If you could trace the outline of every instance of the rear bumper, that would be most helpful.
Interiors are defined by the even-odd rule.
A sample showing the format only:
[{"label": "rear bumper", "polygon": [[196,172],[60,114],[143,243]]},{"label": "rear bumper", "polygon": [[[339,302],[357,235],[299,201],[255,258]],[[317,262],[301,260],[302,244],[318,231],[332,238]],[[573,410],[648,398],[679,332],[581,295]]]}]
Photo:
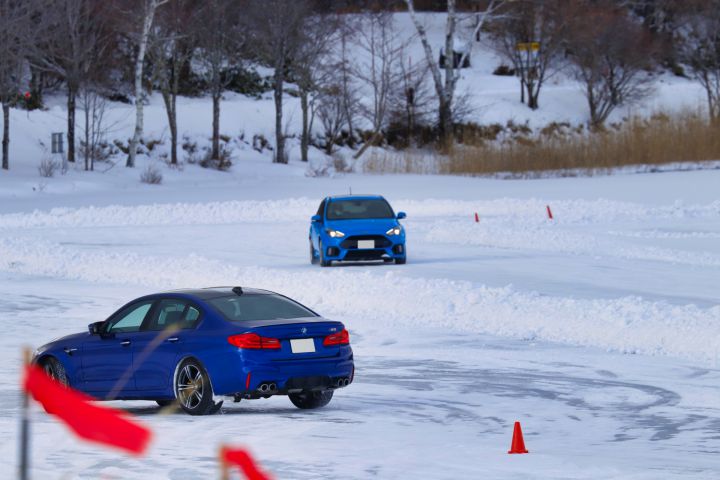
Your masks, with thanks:
[{"label": "rear bumper", "polygon": [[[303,390],[323,390],[337,388],[345,385],[338,385],[338,380],[347,379],[351,381],[354,374],[354,361],[351,347],[341,347],[340,355],[329,358],[259,362],[240,361],[235,364],[239,366],[228,372],[227,366],[222,374],[218,375],[211,374],[214,392],[218,395],[238,395],[250,397],[264,396],[268,394],[285,394]],[[259,389],[264,384],[272,384],[276,387],[273,391],[261,393]]]}]

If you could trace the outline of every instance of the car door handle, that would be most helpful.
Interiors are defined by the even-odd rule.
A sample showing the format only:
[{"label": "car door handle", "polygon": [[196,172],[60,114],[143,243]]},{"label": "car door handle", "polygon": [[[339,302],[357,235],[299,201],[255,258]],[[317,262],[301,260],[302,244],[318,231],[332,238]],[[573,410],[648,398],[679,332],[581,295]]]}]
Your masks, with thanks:
[{"label": "car door handle", "polygon": [[131,344],[130,340],[125,340],[119,343],[121,344],[119,345],[124,346],[129,346]]},{"label": "car door handle", "polygon": [[179,341],[179,338],[177,337],[171,337],[166,340],[167,342],[174,343]]}]

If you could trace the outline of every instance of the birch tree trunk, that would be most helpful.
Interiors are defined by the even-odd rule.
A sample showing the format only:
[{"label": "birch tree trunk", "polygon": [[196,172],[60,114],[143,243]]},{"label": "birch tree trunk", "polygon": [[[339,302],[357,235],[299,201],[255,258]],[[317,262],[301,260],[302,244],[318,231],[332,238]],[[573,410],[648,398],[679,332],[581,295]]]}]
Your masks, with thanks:
[{"label": "birch tree trunk", "polygon": [[156,9],[169,0],[145,0],[145,8],[143,18],[143,24],[139,44],[138,54],[135,65],[135,75],[134,82],[136,114],[136,124],[133,136],[129,146],[129,152],[126,167],[135,167],[135,161],[137,146],[142,136],[144,127],[144,117],[143,113],[144,95],[142,84],[143,69],[148,40]]},{"label": "birch tree trunk", "polygon": [[80,102],[84,103],[84,110],[85,124],[84,135],[85,139],[84,156],[84,165],[85,171],[89,171],[90,167],[90,156],[91,150],[90,129],[91,131],[90,122],[90,112],[91,108],[89,104],[89,96],[86,90]]},{"label": "birch tree trunk", "polygon": [[285,153],[285,141],[282,122],[283,111],[283,107],[282,103],[283,99],[284,71],[285,68],[284,61],[279,61],[275,68],[275,77],[274,96],[276,116],[275,128],[276,132],[276,148],[274,161],[277,163],[287,163],[287,159]]},{"label": "birch tree trunk", "polygon": [[219,160],[219,168],[220,170],[224,169],[225,158],[220,156],[220,134],[219,130],[220,126],[220,110],[221,92],[215,91],[212,94],[213,115],[212,128],[212,158]]},{"label": "birch tree trunk", "polygon": [[300,91],[300,95],[302,115],[302,123],[301,146],[301,161],[308,162],[309,140],[310,135],[309,116],[308,91],[302,88]]},{"label": "birch tree trunk", "polygon": [[[452,143],[453,115],[453,98],[459,76],[460,68],[464,63],[470,51],[471,42],[461,57],[457,68],[455,68],[454,61],[455,30],[457,21],[456,0],[447,0],[447,16],[445,36],[445,60],[444,71],[445,75],[444,82],[441,70],[433,55],[425,27],[421,24],[415,12],[413,0],[405,0],[410,14],[421,41],[427,62],[430,68],[436,93],[438,98],[438,126],[440,133],[442,147],[448,147]],[[499,0],[491,0],[486,10],[478,16],[478,20],[472,38],[478,36],[487,16],[497,9],[503,2]]]},{"label": "birch tree trunk", "polygon": [[9,118],[10,108],[9,103],[3,102],[2,106],[3,116],[3,127],[2,150],[2,169],[9,170],[9,144],[10,140],[9,133],[9,126],[10,116]]},{"label": "birch tree trunk", "polygon": [[69,162],[75,162],[75,128],[76,106],[76,101],[77,89],[73,86],[68,86],[68,93],[67,106],[68,110],[67,117],[67,129],[68,151],[67,158]]}]

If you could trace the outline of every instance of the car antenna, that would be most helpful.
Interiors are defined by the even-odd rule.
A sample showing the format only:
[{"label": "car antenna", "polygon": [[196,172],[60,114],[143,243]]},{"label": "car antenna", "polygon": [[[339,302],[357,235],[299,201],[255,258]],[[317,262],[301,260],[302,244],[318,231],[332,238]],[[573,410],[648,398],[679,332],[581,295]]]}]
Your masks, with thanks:
[{"label": "car antenna", "polygon": [[349,186],[349,194],[352,195],[352,188],[353,187]]},{"label": "car antenna", "polygon": [[243,294],[244,293],[242,287],[238,286],[232,288],[232,292],[238,295],[239,296]]}]

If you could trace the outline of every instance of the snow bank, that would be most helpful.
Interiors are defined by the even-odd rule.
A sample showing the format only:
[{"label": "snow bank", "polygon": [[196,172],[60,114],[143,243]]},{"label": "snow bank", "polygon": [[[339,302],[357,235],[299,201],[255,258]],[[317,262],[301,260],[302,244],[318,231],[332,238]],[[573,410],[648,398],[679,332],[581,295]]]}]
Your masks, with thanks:
[{"label": "snow bank", "polygon": [[[309,217],[316,212],[319,200],[302,197],[259,201],[251,200],[199,203],[175,203],[128,206],[113,205],[105,207],[55,208],[48,211],[37,210],[31,213],[16,213],[0,215],[0,229],[16,228],[59,227],[65,228],[121,226],[226,224],[245,222],[309,221]],[[546,223],[546,205],[551,205],[555,220],[566,224],[586,224],[604,222],[638,221],[643,219],[720,218],[720,199],[706,205],[686,205],[681,202],[663,206],[650,206],[604,199],[592,200],[561,200],[501,198],[475,201],[430,199],[424,200],[390,200],[396,211],[406,211],[410,218],[441,217],[471,217],[477,212],[483,221],[499,219],[505,222],[540,225]]]},{"label": "snow bank", "polygon": [[631,297],[589,300],[543,296],[535,293],[520,293],[511,288],[490,288],[469,282],[424,278],[408,278],[391,271],[381,274],[333,269],[319,269],[299,272],[256,267],[243,268],[195,255],[167,258],[129,253],[104,253],[84,251],[32,238],[0,238],[0,269],[24,274],[107,283],[143,285],[151,289],[165,289],[204,285],[247,285],[279,291],[290,295],[328,316],[363,318],[370,324],[389,329],[395,326],[429,327],[597,347],[631,353],[672,355],[707,361],[716,360],[720,347],[720,306],[705,309],[692,305],[678,306]]}]

